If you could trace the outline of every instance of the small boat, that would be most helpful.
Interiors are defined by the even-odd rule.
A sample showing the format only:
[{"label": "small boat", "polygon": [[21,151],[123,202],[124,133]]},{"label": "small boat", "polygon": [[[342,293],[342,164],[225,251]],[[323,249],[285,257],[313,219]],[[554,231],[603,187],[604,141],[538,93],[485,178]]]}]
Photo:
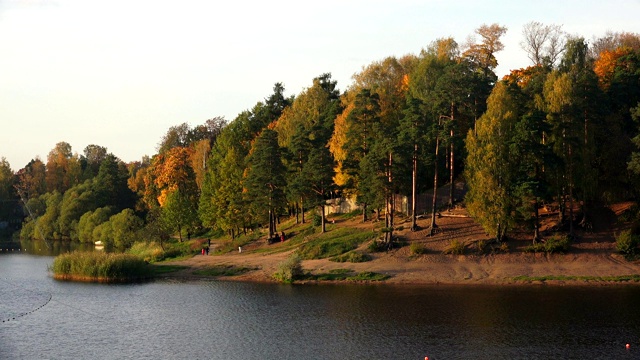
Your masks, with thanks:
[{"label": "small boat", "polygon": [[99,250],[102,249],[104,249],[104,245],[103,245],[102,241],[96,241],[95,243],[94,241],[95,248]]}]

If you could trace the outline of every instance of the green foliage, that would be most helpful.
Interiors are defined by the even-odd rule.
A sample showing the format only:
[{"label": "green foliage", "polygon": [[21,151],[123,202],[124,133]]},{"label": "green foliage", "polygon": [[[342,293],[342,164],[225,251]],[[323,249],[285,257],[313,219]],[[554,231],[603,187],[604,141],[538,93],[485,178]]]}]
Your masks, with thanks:
[{"label": "green foliage", "polygon": [[570,240],[568,236],[563,234],[555,234],[543,242],[539,242],[524,249],[525,252],[533,252],[556,253],[565,253],[569,250],[570,246]]},{"label": "green foliage", "polygon": [[107,246],[111,247],[112,246],[121,249],[128,249],[135,241],[139,239],[139,232],[143,226],[143,221],[130,209],[126,209],[121,212],[110,217],[109,220],[98,225],[93,229],[92,238],[95,241],[100,241]]},{"label": "green foliage", "polygon": [[466,243],[462,241],[456,239],[451,241],[450,241],[449,245],[443,250],[443,254],[458,255],[463,255],[466,247]]},{"label": "green foliage", "polygon": [[274,278],[279,281],[285,283],[291,283],[297,279],[302,276],[303,272],[301,264],[301,258],[296,252],[288,258],[279,264],[277,270],[273,275]]},{"label": "green foliage", "polygon": [[640,243],[640,236],[636,234],[633,234],[631,230],[625,230],[616,236],[616,248],[618,251],[626,256],[631,256],[636,254],[638,246]]},{"label": "green foliage", "polygon": [[369,252],[379,252],[386,251],[387,249],[387,244],[383,241],[378,240],[380,239],[373,239],[369,244],[367,248]]},{"label": "green foliage", "polygon": [[411,255],[420,255],[428,253],[428,250],[423,243],[413,242],[410,245],[410,251]]},{"label": "green foliage", "polygon": [[370,255],[362,253],[355,251],[350,251],[341,255],[330,258],[330,261],[339,262],[349,262],[354,263],[367,262],[372,260],[372,257]]},{"label": "green foliage", "polygon": [[99,225],[109,220],[109,218],[112,214],[112,209],[108,207],[103,207],[84,213],[80,218],[77,231],[78,233],[78,240],[82,242],[94,242],[93,233],[95,228]]},{"label": "green foliage", "polygon": [[135,255],[98,252],[74,252],[60,255],[54,259],[54,261],[50,268],[56,278],[62,279],[86,281],[95,281],[114,282],[133,281],[143,279],[149,277],[149,267],[144,261]]},{"label": "green foliage", "polygon": [[198,220],[197,216],[197,212],[194,201],[191,199],[178,188],[168,194],[164,204],[161,209],[160,219],[171,232],[179,234],[180,240],[182,240],[183,230],[190,231],[196,226]]}]

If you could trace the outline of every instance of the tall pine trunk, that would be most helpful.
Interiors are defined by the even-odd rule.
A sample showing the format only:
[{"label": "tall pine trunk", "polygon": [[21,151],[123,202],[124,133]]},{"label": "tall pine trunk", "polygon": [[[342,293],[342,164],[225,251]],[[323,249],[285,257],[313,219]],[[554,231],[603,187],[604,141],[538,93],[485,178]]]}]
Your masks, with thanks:
[{"label": "tall pine trunk", "polygon": [[430,232],[429,233],[430,235],[434,235],[436,226],[437,228],[436,219],[437,197],[438,173],[438,163],[439,141],[439,137],[436,137],[436,144],[434,162],[434,185],[433,192],[431,220]]}]

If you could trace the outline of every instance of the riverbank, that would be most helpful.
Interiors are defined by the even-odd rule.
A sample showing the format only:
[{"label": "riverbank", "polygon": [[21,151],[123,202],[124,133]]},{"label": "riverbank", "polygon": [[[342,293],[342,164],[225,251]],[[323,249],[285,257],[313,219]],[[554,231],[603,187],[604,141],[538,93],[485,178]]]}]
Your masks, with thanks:
[{"label": "riverbank", "polygon": [[[407,230],[399,231],[398,235],[409,243],[420,244],[426,253],[418,255],[412,254],[409,245],[386,252],[371,252],[372,261],[357,263],[341,263],[323,259],[301,261],[304,271],[316,275],[347,269],[355,273],[372,272],[390,276],[381,283],[394,284],[482,284],[493,285],[516,284],[590,285],[623,284],[640,284],[636,275],[640,274],[640,261],[628,261],[615,250],[615,234],[621,230],[616,224],[598,225],[597,231],[587,232],[579,231],[577,239],[566,254],[551,254],[524,252],[525,248],[531,244],[526,234],[515,234],[500,251],[485,251],[479,255],[476,247],[489,239],[480,227],[462,210],[457,210],[438,219],[439,227],[435,235],[429,237],[426,230],[412,232]],[[266,282],[275,282],[272,276],[279,266],[295,249],[288,248],[286,242],[269,245],[265,238],[248,245],[241,252],[233,252],[220,255],[198,255],[188,259],[165,263],[169,265],[179,265],[187,268],[167,276],[190,278],[199,278],[194,273],[216,266],[230,266],[250,269],[240,275],[225,277],[224,280]],[[454,240],[466,244],[465,255],[446,255],[441,253]],[[336,226],[375,227],[375,223],[362,224],[357,219],[336,221]],[[427,219],[423,219],[418,222],[422,229],[427,229]],[[363,244],[357,251],[366,252],[367,244]]]}]

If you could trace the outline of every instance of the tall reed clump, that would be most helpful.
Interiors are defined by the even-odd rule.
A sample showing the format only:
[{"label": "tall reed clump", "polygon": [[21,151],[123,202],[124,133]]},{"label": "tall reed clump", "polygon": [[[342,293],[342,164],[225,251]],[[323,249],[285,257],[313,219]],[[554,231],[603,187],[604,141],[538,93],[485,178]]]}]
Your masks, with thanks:
[{"label": "tall reed clump", "polygon": [[150,271],[148,264],[143,260],[135,255],[97,252],[73,252],[60,255],[54,259],[53,263],[49,269],[53,274],[55,279],[82,281],[111,282],[123,282],[140,280],[149,277]]}]

